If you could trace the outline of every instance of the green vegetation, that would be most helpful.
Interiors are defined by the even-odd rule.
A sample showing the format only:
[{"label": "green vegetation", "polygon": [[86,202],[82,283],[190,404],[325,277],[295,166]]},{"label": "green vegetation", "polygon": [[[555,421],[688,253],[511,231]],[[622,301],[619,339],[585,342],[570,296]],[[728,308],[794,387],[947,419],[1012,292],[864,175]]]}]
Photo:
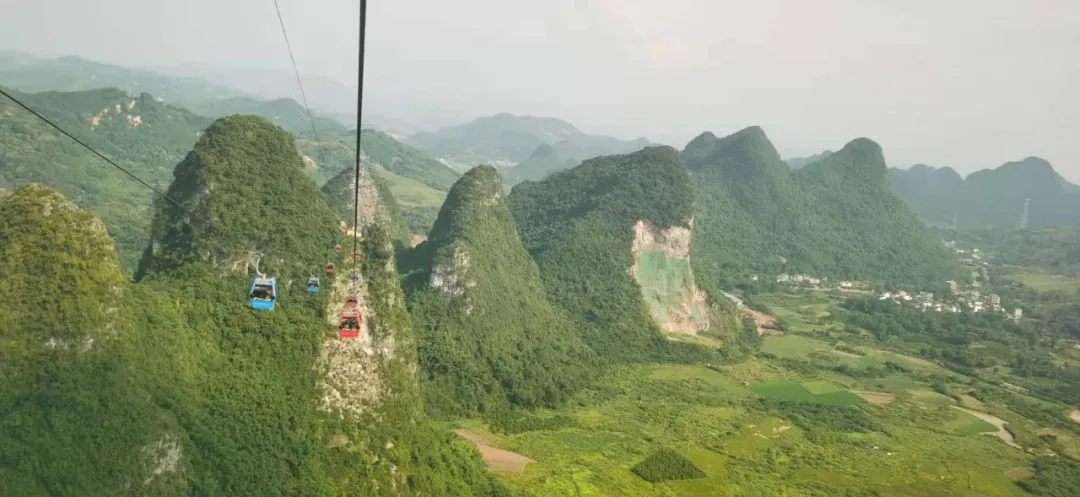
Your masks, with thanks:
[{"label": "green vegetation", "polygon": [[468,415],[515,407],[556,406],[583,384],[593,371],[595,360],[564,313],[546,300],[538,269],[518,237],[513,217],[502,193],[502,180],[490,166],[478,166],[464,175],[451,190],[427,241],[402,256],[401,267],[409,297],[409,308],[424,337],[420,352],[430,411],[440,415]]},{"label": "green vegetation", "polygon": [[[650,358],[681,361],[702,360],[708,357],[703,348],[665,339],[649,314],[639,285],[627,271],[633,264],[634,224],[646,220],[658,229],[686,225],[690,219],[692,202],[690,180],[675,151],[669,147],[653,147],[632,154],[591,159],[572,169],[554,174],[542,182],[525,182],[514,187],[509,198],[521,238],[538,264],[548,298],[570,313],[582,331],[586,340],[598,355],[616,361],[644,360]],[[725,322],[732,314],[716,319],[719,332],[735,332],[736,326]]]},{"label": "green vegetation", "polygon": [[960,281],[967,273],[886,187],[884,158],[877,143],[858,138],[828,157],[793,172],[786,167],[761,129],[753,126],[720,140],[708,132],[691,141],[681,155],[694,176],[695,204],[694,266],[701,286],[714,295],[719,287],[746,280],[749,274],[808,273],[830,278],[881,281],[887,285],[930,286],[951,278]]},{"label": "green vegetation", "polygon": [[[991,436],[958,435],[945,425],[962,413],[949,407],[924,404],[915,397],[900,396],[894,404],[851,407],[759,398],[742,382],[797,381],[800,375],[771,360],[752,360],[711,370],[701,366],[651,365],[618,370],[578,393],[555,415],[571,417],[574,421],[563,426],[510,434],[504,447],[536,460],[523,474],[501,474],[499,478],[520,493],[539,497],[572,495],[697,496],[817,495],[946,496],[1018,496],[1026,495],[1004,472],[1028,464],[1028,456]],[[650,484],[630,470],[656,451],[658,447],[670,447],[704,473],[703,478]],[[872,386],[836,377],[854,386]],[[820,369],[814,375],[830,375]]]},{"label": "green vegetation", "polygon": [[964,230],[956,232],[949,230],[939,230],[940,236],[949,238],[966,247],[977,247],[991,255],[993,264],[1005,267],[1001,270],[1009,271],[1016,267],[1024,271],[1032,271],[1069,276],[1080,276],[1080,229],[1063,226],[1021,230]]},{"label": "green vegetation", "polygon": [[889,168],[888,173],[888,183],[890,191],[905,202],[907,206],[929,224],[934,226],[951,227],[955,213],[956,221],[960,222],[959,215],[953,207],[956,201],[954,198],[963,187],[963,178],[953,169],[949,167],[936,168],[922,164],[916,164],[907,169]]},{"label": "green vegetation", "polygon": [[1080,276],[1065,276],[1052,274],[1025,272],[1020,272],[1007,275],[1004,277],[1041,292],[1059,292],[1067,294],[1075,294],[1080,291]]},{"label": "green vegetation", "polygon": [[707,476],[688,459],[677,452],[669,449],[660,449],[650,455],[631,469],[634,474],[651,483],[657,483],[675,480],[685,480],[703,478]]},{"label": "green vegetation", "polygon": [[812,392],[802,384],[795,382],[761,384],[753,386],[753,391],[765,398],[773,398],[801,402],[807,402],[841,406],[859,406],[867,403],[864,399],[852,393],[845,391]]},{"label": "green vegetation", "polygon": [[979,370],[1007,367],[1017,382],[1049,399],[1070,404],[1080,403],[1080,364],[1060,364],[1051,359],[1061,348],[1064,330],[1053,327],[1047,316],[1034,315],[1017,323],[995,313],[947,313],[921,312],[911,307],[875,299],[852,299],[841,305],[846,312],[837,315],[845,324],[845,339],[858,343],[868,340],[857,331],[864,328],[878,344],[938,361],[956,371],[973,376]]},{"label": "green vegetation", "polygon": [[1068,497],[1080,494],[1080,481],[1077,477],[1080,472],[1080,463],[1072,461],[1047,458],[1036,459],[1034,476],[1031,480],[1019,482],[1020,486],[1032,494],[1039,497]]},{"label": "green vegetation", "polygon": [[75,56],[69,56],[47,59],[21,53],[6,52],[0,54],[0,80],[6,86],[25,92],[81,92],[111,88],[117,88],[131,95],[147,93],[163,98],[166,103],[190,108],[228,98],[241,96],[240,92],[197,78],[172,76],[154,72],[101,63]]},{"label": "green vegetation", "polygon": [[[102,218],[118,246],[125,272],[133,272],[145,243],[151,217],[150,207],[154,194],[7,99],[0,99],[0,187],[14,188],[27,183],[43,183],[59,190],[83,208]],[[167,186],[173,168],[193,145],[199,132],[209,124],[209,120],[186,111],[159,103],[146,93],[134,98],[114,88],[66,93],[13,94],[32,108],[150,184],[161,189]]]},{"label": "green vegetation", "polygon": [[[444,200],[446,192],[459,176],[455,171],[420,151],[397,141],[385,134],[374,130],[364,130],[362,136],[364,153],[363,162],[382,178],[399,203],[400,213],[404,218],[412,234],[426,234],[430,229]],[[355,163],[355,133],[346,136],[327,138],[317,144],[311,140],[300,140],[299,147],[305,157],[311,158],[306,173],[318,182],[326,183],[343,171],[351,170]]]},{"label": "green vegetation", "polygon": [[505,174],[506,182],[511,185],[526,181],[536,181],[541,180],[548,175],[555,172],[573,167],[573,161],[562,159],[552,146],[546,143],[538,146],[529,156],[513,167],[507,170]]},{"label": "green vegetation", "polygon": [[302,172],[303,166],[291,136],[283,130],[261,118],[253,116],[235,116],[216,120],[206,131],[186,158],[175,168],[175,179],[166,193],[200,217],[192,219],[182,208],[161,199],[157,201],[158,214],[153,223],[150,242],[136,278],[169,270],[194,261],[209,262],[226,272],[246,272],[249,265],[257,265],[265,274],[301,279],[325,265],[340,234],[337,227],[338,216],[327,204],[326,197]]},{"label": "green vegetation", "polygon": [[430,133],[420,133],[407,138],[407,143],[441,157],[448,157],[460,162],[471,164],[507,161],[516,162],[524,160],[542,144],[553,145],[559,156],[568,159],[581,160],[601,155],[632,152],[649,144],[644,139],[624,141],[609,137],[590,135],[583,133],[570,124],[554,118],[519,116],[504,113],[491,116],[478,118],[468,123],[449,127]]},{"label": "green vegetation", "polygon": [[[362,269],[371,299],[370,328],[379,347],[392,346],[393,353],[385,357],[354,357],[375,372],[376,399],[366,399],[364,414],[346,418],[322,409],[324,375],[349,373],[328,371],[321,358],[338,338],[324,316],[328,294],[308,295],[301,285],[281,284],[278,309],[258,312],[245,308],[249,275],[230,276],[196,258],[177,258],[178,264],[135,286],[124,279],[111,243],[100,223],[51,190],[29,185],[0,202],[0,260],[6,275],[0,283],[2,339],[0,374],[0,493],[14,495],[372,495],[394,487],[399,495],[506,495],[482,466],[478,454],[464,442],[435,427],[422,413],[422,402],[415,372],[416,342],[398,280],[388,235],[377,225],[367,231]],[[205,161],[199,172],[216,186],[198,205],[231,204],[238,193],[230,175],[265,159],[262,147],[244,146],[247,133],[275,151],[274,141],[288,142],[288,136],[256,118],[227,118],[213,125],[192,156]],[[274,178],[288,186],[275,201],[292,207],[318,196],[309,180],[281,171]],[[287,215],[263,217],[263,230],[288,236],[302,221],[303,212],[286,210]],[[236,232],[196,237],[195,243],[259,245],[265,240]],[[322,248],[298,247],[316,254],[289,253],[298,260],[322,256]],[[184,164],[171,191],[183,193]],[[229,218],[215,217],[228,227]],[[266,183],[255,190],[276,188]]]},{"label": "green vegetation", "polygon": [[346,134],[348,130],[345,126],[333,119],[317,116],[310,116],[303,106],[291,98],[285,98],[268,101],[259,100],[249,97],[235,97],[219,101],[207,102],[202,105],[194,105],[188,106],[193,112],[213,118],[218,118],[233,115],[257,115],[281,127],[298,138],[314,139],[315,134],[312,127],[313,120],[315,130],[320,138],[330,138]]},{"label": "green vegetation", "polygon": [[792,170],[801,168],[818,161],[827,158],[834,153],[830,150],[826,150],[824,151],[810,156],[804,157],[791,158],[784,161]]},{"label": "green vegetation", "polygon": [[324,184],[322,191],[326,196],[330,206],[336,209],[341,219],[351,226],[358,214],[362,232],[364,227],[373,224],[379,224],[389,229],[391,238],[398,243],[407,243],[410,233],[394,195],[387,181],[377,174],[373,174],[366,168],[361,170],[360,186],[360,211],[356,213],[356,169],[349,168],[343,170]]},{"label": "green vegetation", "polygon": [[959,228],[981,228],[1012,229],[1018,226],[1023,216],[1025,200],[1031,199],[1028,226],[1035,227],[1062,225],[1077,225],[1080,221],[1080,187],[1070,183],[1058,174],[1050,163],[1038,157],[1029,157],[1017,162],[1010,162],[996,168],[977,171],[963,179],[950,168],[937,169],[926,166],[915,166],[908,170],[890,170],[890,186],[893,192],[902,198],[919,214],[935,224],[950,226],[954,219]]}]

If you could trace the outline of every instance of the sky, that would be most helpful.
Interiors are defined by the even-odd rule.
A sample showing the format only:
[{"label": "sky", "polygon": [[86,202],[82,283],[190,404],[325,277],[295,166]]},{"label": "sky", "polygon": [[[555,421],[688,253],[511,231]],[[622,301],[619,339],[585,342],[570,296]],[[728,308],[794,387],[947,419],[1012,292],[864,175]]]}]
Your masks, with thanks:
[{"label": "sky", "polygon": [[[430,129],[500,112],[559,117],[587,132],[682,145],[705,129],[722,136],[754,124],[763,127],[782,155],[790,157],[838,149],[852,139],[865,136],[882,144],[889,164],[951,166],[964,173],[1035,155],[1049,160],[1068,179],[1080,183],[1080,2],[1074,0],[580,0],[370,0],[365,73],[365,108]],[[45,56],[76,55],[122,65],[177,68],[199,66],[290,69],[288,56],[272,0],[187,0],[183,2],[36,0],[10,3],[0,19],[0,48]],[[278,0],[302,77],[307,81],[356,87],[358,0]]]}]

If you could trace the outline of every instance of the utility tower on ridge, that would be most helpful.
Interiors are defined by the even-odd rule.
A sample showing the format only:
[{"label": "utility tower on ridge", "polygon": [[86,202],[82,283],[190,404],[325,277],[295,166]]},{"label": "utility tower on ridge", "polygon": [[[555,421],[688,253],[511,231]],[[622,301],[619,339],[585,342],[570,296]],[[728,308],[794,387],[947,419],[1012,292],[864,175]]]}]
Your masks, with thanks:
[{"label": "utility tower on ridge", "polygon": [[1026,198],[1025,201],[1022,217],[1019,224],[1018,228],[1022,230],[1028,227],[1029,216],[1030,198]]}]

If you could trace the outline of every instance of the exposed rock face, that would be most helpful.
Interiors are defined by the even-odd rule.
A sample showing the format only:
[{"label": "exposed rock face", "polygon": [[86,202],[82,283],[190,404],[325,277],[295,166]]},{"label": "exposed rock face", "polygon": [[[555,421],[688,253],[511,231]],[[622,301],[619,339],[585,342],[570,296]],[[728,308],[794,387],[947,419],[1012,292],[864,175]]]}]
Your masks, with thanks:
[{"label": "exposed rock face", "polygon": [[709,305],[705,293],[697,288],[690,265],[690,253],[693,219],[685,225],[678,225],[659,230],[649,222],[640,220],[634,225],[633,261],[630,272],[642,288],[643,296],[652,317],[665,332],[693,335],[709,329]]},{"label": "exposed rock face", "polygon": [[470,263],[470,256],[463,247],[459,245],[453,248],[451,257],[437,262],[432,268],[428,285],[437,290],[444,296],[448,298],[461,298],[466,300],[465,310],[467,314],[471,309],[467,300],[466,289],[476,286],[476,282],[468,279],[468,271]]}]

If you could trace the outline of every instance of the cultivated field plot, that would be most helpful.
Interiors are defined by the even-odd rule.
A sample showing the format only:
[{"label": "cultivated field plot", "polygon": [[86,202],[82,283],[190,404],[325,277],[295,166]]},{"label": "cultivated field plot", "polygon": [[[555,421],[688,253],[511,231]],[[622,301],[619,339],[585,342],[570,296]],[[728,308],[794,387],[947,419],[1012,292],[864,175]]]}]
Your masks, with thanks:
[{"label": "cultivated field plot", "polygon": [[847,406],[864,405],[869,402],[856,394],[833,387],[823,382],[808,382],[815,390],[823,392],[817,395],[801,383],[795,382],[786,382],[784,383],[758,384],[753,386],[753,391],[764,398],[778,398],[787,400],[813,402],[823,404]]},{"label": "cultivated field plot", "polygon": [[1067,276],[1028,272],[1009,274],[1006,278],[1020,283],[1040,292],[1058,292],[1073,293],[1080,290],[1080,277],[1074,276]]},{"label": "cultivated field plot", "polygon": [[520,472],[524,471],[527,465],[536,462],[531,459],[520,454],[495,447],[491,445],[492,442],[487,438],[475,432],[465,429],[459,429],[454,432],[464,438],[474,443],[480,452],[483,459],[488,468],[494,471],[503,471]]},{"label": "cultivated field plot", "polygon": [[[824,400],[837,406],[869,404],[837,379],[780,380],[796,376],[770,361],[753,360],[719,368],[720,372],[701,366],[657,365],[630,367],[608,376],[599,389],[579,394],[561,413],[573,417],[574,424],[558,429],[531,431],[508,436],[506,447],[536,461],[520,472],[499,472],[499,479],[523,494],[537,497],[590,496],[692,497],[786,495],[874,495],[903,497],[916,495],[1026,497],[1007,472],[1030,465],[1024,454],[989,436],[963,435],[940,427],[946,421],[966,414],[950,409],[924,408],[907,396],[889,405],[840,410],[825,416],[842,415],[841,410],[868,417],[889,430],[860,433],[837,432],[818,440],[796,418],[760,412],[760,393],[813,402]],[[659,448],[668,448],[685,456],[706,474],[706,478],[650,484],[629,470]],[[749,378],[779,377],[750,387],[734,375]],[[917,388],[925,386],[910,381],[902,385]],[[892,392],[867,392],[883,396]],[[897,377],[890,382],[901,387]]]}]

